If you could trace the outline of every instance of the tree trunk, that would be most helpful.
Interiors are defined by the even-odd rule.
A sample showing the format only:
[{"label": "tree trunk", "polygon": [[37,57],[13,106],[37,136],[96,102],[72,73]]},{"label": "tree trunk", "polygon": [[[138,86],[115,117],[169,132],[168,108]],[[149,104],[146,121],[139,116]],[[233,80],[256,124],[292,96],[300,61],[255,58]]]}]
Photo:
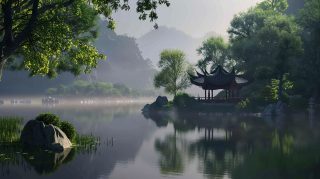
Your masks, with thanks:
[{"label": "tree trunk", "polygon": [[2,75],[5,67],[6,61],[5,59],[0,59],[0,83],[2,80]]}]

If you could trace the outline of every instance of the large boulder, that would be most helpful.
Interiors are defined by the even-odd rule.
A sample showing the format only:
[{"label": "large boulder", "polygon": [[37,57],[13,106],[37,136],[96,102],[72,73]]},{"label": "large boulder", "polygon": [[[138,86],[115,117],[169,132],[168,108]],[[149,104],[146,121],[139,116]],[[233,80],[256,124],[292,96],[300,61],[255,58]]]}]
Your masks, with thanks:
[{"label": "large boulder", "polygon": [[71,148],[72,144],[64,132],[59,128],[55,126],[51,125],[46,125],[41,121],[34,120],[30,120],[24,127],[22,131],[20,139],[23,145],[33,147],[39,147],[47,149],[58,152],[60,152],[67,148]]},{"label": "large boulder", "polygon": [[158,96],[155,102],[150,105],[154,105],[158,107],[163,107],[167,105],[168,104],[168,100],[166,96]]},{"label": "large boulder", "polygon": [[159,96],[155,99],[157,100],[151,104],[146,104],[142,110],[142,112],[147,113],[151,111],[159,110],[165,108],[168,104],[169,101],[168,100],[166,96]]}]

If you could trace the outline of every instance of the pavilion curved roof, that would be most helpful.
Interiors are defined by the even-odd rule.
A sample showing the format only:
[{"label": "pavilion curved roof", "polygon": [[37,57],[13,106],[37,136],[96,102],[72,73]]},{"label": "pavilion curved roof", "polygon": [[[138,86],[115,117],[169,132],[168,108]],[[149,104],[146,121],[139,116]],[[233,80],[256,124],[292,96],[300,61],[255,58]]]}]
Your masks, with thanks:
[{"label": "pavilion curved roof", "polygon": [[210,72],[210,74],[205,74],[207,73],[202,74],[198,72],[195,73],[197,73],[196,77],[195,75],[189,75],[191,83],[197,86],[199,86],[206,90],[227,89],[234,87],[240,87],[249,82],[245,79],[236,74],[234,68],[230,73],[226,70],[220,65],[218,65],[215,69]]}]

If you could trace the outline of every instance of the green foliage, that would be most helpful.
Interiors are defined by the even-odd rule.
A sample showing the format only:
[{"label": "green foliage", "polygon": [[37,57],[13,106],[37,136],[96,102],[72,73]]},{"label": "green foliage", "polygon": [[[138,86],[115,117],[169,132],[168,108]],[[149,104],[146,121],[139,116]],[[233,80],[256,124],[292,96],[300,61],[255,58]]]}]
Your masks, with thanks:
[{"label": "green foliage", "polygon": [[160,56],[161,58],[159,62],[158,67],[162,70],[154,76],[154,86],[157,88],[164,87],[165,91],[175,96],[178,92],[185,89],[190,86],[190,84],[187,72],[190,68],[185,59],[185,55],[182,51],[178,50],[165,50],[161,52]]},{"label": "green foliage", "polygon": [[78,148],[83,151],[89,151],[96,150],[97,145],[100,143],[100,139],[92,135],[84,135],[76,134],[75,139],[74,137],[74,142],[77,148]]},{"label": "green foliage", "polygon": [[319,27],[320,21],[320,0],[306,0],[305,4],[300,13],[298,18],[299,22],[303,29],[303,34],[302,34],[304,45],[304,52],[303,57],[299,59],[295,65],[296,67],[296,75],[294,79],[296,84],[297,82],[300,88],[298,88],[296,92],[307,97],[311,97],[312,96],[318,100],[319,100],[320,78],[319,79],[320,73],[320,39],[320,25]]},{"label": "green foliage", "polygon": [[9,143],[18,142],[20,137],[20,133],[22,128],[22,119],[17,117],[0,117],[0,143]]},{"label": "green foliage", "polygon": [[60,119],[57,115],[50,113],[44,113],[40,114],[34,119],[40,121],[47,125],[53,124],[51,125],[58,126],[59,128],[60,124]]},{"label": "green foliage", "polygon": [[221,65],[230,69],[234,66],[233,61],[230,57],[229,52],[229,47],[227,43],[225,43],[222,37],[210,37],[202,43],[201,47],[198,48],[197,51],[200,56],[201,54],[203,58],[198,61],[197,66],[199,68],[203,71],[205,71],[206,70],[208,65],[211,64],[211,65],[210,69],[213,70],[217,65]]},{"label": "green foliage", "polygon": [[[275,101],[279,100],[279,80],[275,79],[271,79],[269,84],[266,85],[263,91],[263,93],[264,99],[268,102],[277,102]],[[293,89],[293,83],[290,81],[286,79],[285,78],[283,86],[285,99],[287,99],[284,101],[288,101],[288,91],[292,89]]]},{"label": "green foliage", "polygon": [[[96,36],[95,19],[97,19],[98,15],[102,15],[107,19],[109,28],[115,29],[115,22],[112,16],[113,12],[119,10],[130,10],[128,0],[107,0],[109,1],[97,0],[90,1],[82,0],[55,0],[47,1],[37,0],[31,1],[23,0],[21,1],[1,1],[0,22],[0,27],[7,27],[0,29],[1,40],[0,47],[0,72],[6,64],[15,69],[24,69],[30,71],[30,75],[44,75],[52,77],[63,71],[69,71],[76,75],[84,72],[88,73],[97,66],[97,61],[104,58],[93,45],[92,41]],[[139,19],[143,20],[150,19],[152,22],[158,18],[156,10],[160,5],[170,6],[169,0],[138,0],[136,10],[139,15]],[[18,56],[22,58],[15,58]]]},{"label": "green foliage", "polygon": [[266,0],[262,2],[257,5],[260,8],[264,10],[270,10],[276,12],[284,13],[287,9],[288,8],[288,4],[287,0]]},{"label": "green foliage", "polygon": [[44,124],[49,125],[51,125],[50,124],[60,128],[66,135],[70,140],[73,140],[76,134],[76,131],[73,125],[70,123],[66,121],[61,121],[59,117],[57,115],[50,113],[41,113],[43,114],[39,114],[35,119],[35,120],[42,121]]},{"label": "green foliage", "polygon": [[196,103],[195,99],[187,94],[185,93],[179,93],[174,97],[173,101],[173,105],[179,107],[193,106],[191,105],[195,103]]},{"label": "green foliage", "polygon": [[67,121],[61,121],[59,127],[66,135],[71,141],[73,140],[76,135],[76,131],[73,125]]},{"label": "green foliage", "polygon": [[242,100],[238,103],[236,107],[241,110],[246,109],[249,107],[250,101],[247,97],[246,99]]},{"label": "green foliage", "polygon": [[59,73],[65,71],[69,71],[76,75],[84,72],[86,73],[90,72],[92,68],[95,68],[97,64],[97,60],[105,58],[104,56],[98,53],[97,49],[93,46],[92,41],[95,37],[93,33],[97,30],[94,27],[96,23],[96,12],[84,2],[78,0],[68,7],[62,8],[58,10],[49,11],[42,14],[38,19],[39,23],[34,27],[33,32],[21,47],[19,51],[19,55],[22,55],[24,60],[20,61],[15,60],[11,65],[13,68],[20,69],[25,69],[29,71],[31,76],[36,75],[46,75],[50,77],[54,77]]},{"label": "green foliage", "polygon": [[[271,101],[278,100],[283,100],[287,94],[284,92],[288,87],[285,81],[286,75],[290,75],[293,74],[293,61],[303,52],[302,43],[300,35],[301,30],[293,17],[283,14],[287,7],[287,2],[284,0],[265,0],[257,5],[256,7],[249,9],[246,13],[241,13],[234,18],[228,31],[230,39],[232,55],[236,61],[237,67],[241,72],[244,72],[247,78],[256,84],[250,84],[251,87],[247,88],[249,97],[256,95],[256,97],[265,95],[264,99]],[[269,79],[275,79],[270,82]]]},{"label": "green foliage", "polygon": [[113,96],[117,97],[122,96],[137,96],[150,95],[154,95],[154,92],[150,90],[133,90],[122,84],[114,84],[103,82],[91,82],[82,80],[79,80],[75,81],[71,84],[67,86],[61,85],[57,88],[51,88],[47,89],[46,93],[50,95],[54,95],[75,96]]}]

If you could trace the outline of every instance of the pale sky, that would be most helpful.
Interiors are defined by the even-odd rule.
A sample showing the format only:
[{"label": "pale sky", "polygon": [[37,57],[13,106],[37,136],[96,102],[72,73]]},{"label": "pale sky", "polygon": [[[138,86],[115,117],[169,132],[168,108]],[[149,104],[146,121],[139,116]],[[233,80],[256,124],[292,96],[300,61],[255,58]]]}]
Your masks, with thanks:
[{"label": "pale sky", "polygon": [[[194,37],[200,37],[209,32],[214,31],[226,37],[226,31],[233,16],[238,13],[245,10],[262,0],[170,0],[171,4],[170,8],[162,7],[158,9],[158,14],[159,18],[157,22],[159,26],[166,26],[175,28],[182,31]],[[153,23],[140,21],[134,7],[136,0],[131,0],[132,8],[129,12],[117,12],[114,16],[117,22],[116,32],[119,34],[126,34],[135,37],[139,37],[149,31],[153,28]]]}]

